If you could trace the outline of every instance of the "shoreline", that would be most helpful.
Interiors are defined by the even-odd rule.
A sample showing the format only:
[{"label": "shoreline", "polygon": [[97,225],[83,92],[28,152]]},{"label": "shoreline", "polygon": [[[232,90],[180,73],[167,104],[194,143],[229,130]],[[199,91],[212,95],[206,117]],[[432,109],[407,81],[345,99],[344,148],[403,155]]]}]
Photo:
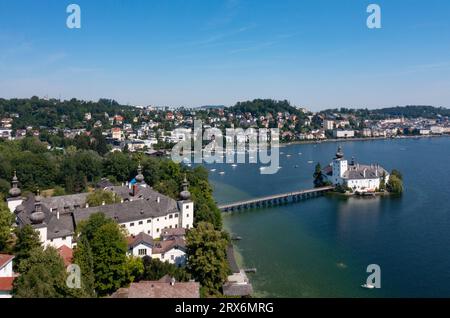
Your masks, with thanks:
[{"label": "shoreline", "polygon": [[331,139],[315,140],[306,140],[296,141],[285,143],[280,143],[279,148],[284,147],[292,145],[309,144],[332,143],[341,142],[364,141],[388,140],[415,139],[445,137],[450,137],[450,135],[444,134],[442,135],[433,135],[401,136],[392,138],[390,137],[367,137],[345,138],[338,139],[336,138]]}]

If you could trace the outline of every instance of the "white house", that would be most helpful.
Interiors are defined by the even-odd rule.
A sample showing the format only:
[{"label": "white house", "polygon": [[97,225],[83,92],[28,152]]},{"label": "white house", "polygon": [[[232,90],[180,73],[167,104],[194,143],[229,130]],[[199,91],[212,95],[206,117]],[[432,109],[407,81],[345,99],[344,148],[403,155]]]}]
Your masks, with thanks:
[{"label": "white house", "polygon": [[12,297],[11,293],[14,279],[15,279],[15,275],[13,271],[13,262],[14,256],[6,254],[0,254],[0,298],[10,298]]},{"label": "white house", "polygon": [[323,128],[326,130],[332,130],[334,127],[334,121],[332,120],[324,120],[323,123]]},{"label": "white house", "polygon": [[380,188],[381,182],[387,182],[389,179],[389,174],[384,168],[377,164],[367,165],[357,163],[354,159],[349,163],[344,157],[341,146],[339,147],[335,157],[330,165],[323,170],[323,175],[327,178],[325,179],[335,185],[342,185],[352,189],[355,192],[374,192]]},{"label": "white house", "polygon": [[179,228],[174,229],[165,229],[161,236],[162,240],[157,241],[147,234],[142,232],[137,235],[128,237],[128,254],[139,257],[149,256],[149,257],[180,266],[184,266],[186,262],[186,244],[184,239],[185,229]]},{"label": "white house", "polygon": [[355,135],[355,131],[353,130],[343,130],[335,129],[333,132],[334,139],[335,138],[353,138]]}]

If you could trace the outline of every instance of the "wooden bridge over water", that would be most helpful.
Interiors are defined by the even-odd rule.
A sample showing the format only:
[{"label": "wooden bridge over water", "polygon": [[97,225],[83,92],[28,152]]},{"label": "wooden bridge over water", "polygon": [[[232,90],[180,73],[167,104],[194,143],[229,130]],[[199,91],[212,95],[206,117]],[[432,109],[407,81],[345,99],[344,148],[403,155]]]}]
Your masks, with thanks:
[{"label": "wooden bridge over water", "polygon": [[220,205],[217,207],[223,212],[230,212],[242,210],[247,209],[251,209],[263,207],[267,207],[289,203],[297,202],[316,197],[321,196],[335,188],[332,186],[326,186],[328,187],[323,187],[298,191],[279,194],[269,196],[246,200]]}]

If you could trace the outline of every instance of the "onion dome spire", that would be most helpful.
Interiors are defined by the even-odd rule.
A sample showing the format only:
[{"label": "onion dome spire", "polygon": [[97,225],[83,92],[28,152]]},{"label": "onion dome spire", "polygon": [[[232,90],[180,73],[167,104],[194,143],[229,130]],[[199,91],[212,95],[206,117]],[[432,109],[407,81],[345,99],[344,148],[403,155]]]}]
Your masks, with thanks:
[{"label": "onion dome spire", "polygon": [[40,196],[40,192],[38,188],[37,193],[37,194],[34,199],[35,201],[35,208],[34,212],[30,215],[30,219],[33,224],[40,224],[44,222],[45,216],[44,212],[42,211],[41,200],[42,202],[42,197]]},{"label": "onion dome spire", "polygon": [[137,171],[138,173],[136,177],[135,176],[135,180],[139,183],[142,183],[144,181],[144,177],[142,173],[142,167],[140,161],[139,162],[139,163]]},{"label": "onion dome spire", "polygon": [[21,192],[20,188],[18,186],[19,181],[18,180],[16,172],[16,170],[14,170],[14,175],[12,179],[12,187],[9,191],[10,196],[12,197],[16,197],[20,196]]},{"label": "onion dome spire", "polygon": [[344,152],[343,154],[342,148],[343,147],[339,146],[336,154],[336,158],[338,159],[342,159],[344,156]]},{"label": "onion dome spire", "polygon": [[185,173],[184,179],[182,185],[183,190],[182,190],[180,194],[180,198],[183,200],[189,200],[191,195],[188,189],[189,184],[186,177],[186,175]]}]

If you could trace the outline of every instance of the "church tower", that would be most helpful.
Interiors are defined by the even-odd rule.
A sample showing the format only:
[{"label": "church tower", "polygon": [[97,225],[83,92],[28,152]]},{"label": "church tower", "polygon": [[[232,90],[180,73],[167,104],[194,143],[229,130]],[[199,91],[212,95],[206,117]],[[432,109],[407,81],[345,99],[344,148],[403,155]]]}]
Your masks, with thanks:
[{"label": "church tower", "polygon": [[14,171],[14,175],[12,179],[12,186],[10,190],[9,191],[9,196],[7,199],[7,203],[8,207],[12,213],[14,212],[17,207],[18,206],[22,204],[24,200],[21,196],[21,191],[18,185],[19,182],[16,173],[16,171]]},{"label": "church tower", "polygon": [[344,159],[344,154],[341,146],[339,146],[337,151],[336,156],[333,160],[332,164],[333,180],[333,184],[342,184],[342,179],[344,175],[344,174],[348,169],[348,164],[347,160]]},{"label": "church tower", "polygon": [[181,215],[179,219],[179,225],[180,227],[188,229],[193,227],[194,213],[194,204],[191,199],[191,195],[188,189],[189,184],[185,174],[184,179],[182,186],[182,190],[180,193],[180,199],[178,202],[180,212],[181,210]]}]

